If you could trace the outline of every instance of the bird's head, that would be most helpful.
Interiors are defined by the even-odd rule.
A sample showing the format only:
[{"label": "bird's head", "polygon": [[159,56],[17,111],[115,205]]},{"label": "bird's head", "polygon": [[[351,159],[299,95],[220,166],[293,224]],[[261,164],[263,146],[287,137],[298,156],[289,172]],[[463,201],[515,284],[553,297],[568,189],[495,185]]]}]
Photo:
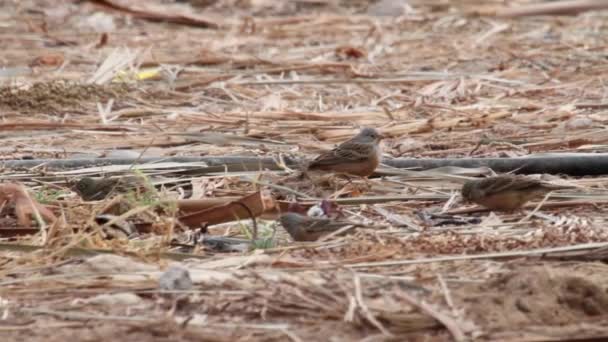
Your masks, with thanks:
[{"label": "bird's head", "polygon": [[87,194],[90,192],[95,189],[96,183],[96,182],[93,178],[89,177],[83,177],[73,186],[73,190],[82,195],[83,194]]},{"label": "bird's head", "polygon": [[306,216],[299,214],[295,212],[287,212],[279,217],[279,221],[288,233],[293,234],[298,230],[306,219]]},{"label": "bird's head", "polygon": [[466,182],[462,185],[461,191],[461,195],[464,200],[469,202],[474,198],[479,197],[479,193],[480,191],[476,181],[474,180],[470,180]]},{"label": "bird's head", "polygon": [[373,142],[377,143],[384,139],[385,137],[376,130],[376,129],[368,127],[366,127],[362,129],[361,130],[356,137],[356,139],[365,142]]}]

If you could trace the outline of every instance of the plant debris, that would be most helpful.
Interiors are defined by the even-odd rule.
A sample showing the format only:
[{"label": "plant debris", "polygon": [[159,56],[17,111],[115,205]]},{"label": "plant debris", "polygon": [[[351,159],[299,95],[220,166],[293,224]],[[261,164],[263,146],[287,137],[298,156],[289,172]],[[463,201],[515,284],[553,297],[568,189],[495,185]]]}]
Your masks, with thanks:
[{"label": "plant debris", "polygon": [[41,82],[32,84],[26,87],[5,86],[0,88],[0,107],[21,111],[45,111],[55,113],[67,110],[75,110],[82,109],[86,103],[94,103],[98,101],[104,102],[113,99],[119,99],[123,97],[127,94],[128,90],[124,83],[103,86],[60,80],[54,80],[47,82]]},{"label": "plant debris", "polygon": [[[608,185],[607,95],[605,81],[608,35],[604,2],[579,0],[445,1],[408,0],[166,1],[132,4],[125,0],[65,2],[22,0],[17,8],[10,2],[0,2],[3,51],[0,63],[0,214],[0,333],[2,341],[114,339],[197,341],[429,341],[540,341],[607,339]],[[508,172],[555,184],[566,184],[512,212],[494,211],[465,202],[460,191],[467,181]],[[374,128],[382,137],[382,163],[366,178],[324,172],[306,173],[308,163],[356,135],[364,127]],[[306,222],[326,224],[322,233],[304,236],[280,223],[289,211]],[[83,192],[74,187],[83,178],[110,184]]]}]

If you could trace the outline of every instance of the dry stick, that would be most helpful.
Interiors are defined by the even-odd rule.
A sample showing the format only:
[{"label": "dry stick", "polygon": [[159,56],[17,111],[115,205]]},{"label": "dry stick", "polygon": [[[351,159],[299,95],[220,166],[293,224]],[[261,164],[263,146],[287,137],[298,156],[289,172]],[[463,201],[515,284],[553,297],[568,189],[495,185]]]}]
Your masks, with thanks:
[{"label": "dry stick", "polygon": [[303,342],[303,340],[293,332],[286,328],[285,329],[281,329],[282,332],[293,341],[296,342]]},{"label": "dry stick", "polygon": [[[23,308],[18,310],[25,313],[49,315],[66,319],[85,320],[98,320],[121,321],[141,322],[154,323],[158,323],[160,319],[152,318],[124,316],[106,315],[97,315],[79,312],[61,311],[42,309]],[[213,327],[255,329],[268,330],[275,330],[282,331],[288,328],[288,324],[263,324],[213,323],[205,322],[205,326]]]},{"label": "dry stick", "polygon": [[497,11],[496,15],[499,17],[516,17],[542,15],[575,15],[586,11],[608,9],[608,3],[604,0],[575,0],[571,1],[558,1],[549,3],[535,4]]},{"label": "dry stick", "polygon": [[247,177],[242,177],[242,179],[261,186],[264,186],[293,194],[305,199],[312,199],[314,198],[306,194],[290,188],[283,186],[269,183],[260,181]]},{"label": "dry stick", "polygon": [[283,85],[306,84],[353,84],[376,83],[384,84],[389,83],[425,82],[458,78],[453,75],[444,75],[446,76],[432,77],[415,77],[376,79],[332,79],[310,80],[282,80],[260,81],[227,82],[228,84],[247,85]]},{"label": "dry stick", "polygon": [[446,302],[451,309],[453,314],[454,314],[455,316],[456,312],[453,300],[446,283],[444,277],[439,273],[438,272],[437,277],[437,278],[443,292]]},{"label": "dry stick", "polygon": [[369,308],[364,302],[361,287],[361,283],[359,275],[354,273],[355,297],[356,303],[361,309],[362,313],[370,323],[380,330],[383,334],[390,337],[395,336],[389,331],[374,317]]},{"label": "dry stick", "polygon": [[[251,240],[252,244],[257,238],[258,232],[258,228],[256,218],[251,209],[251,208],[241,201],[235,201],[231,203],[233,203],[237,205],[239,205],[245,209],[252,221],[253,229],[253,231]],[[235,216],[238,220],[238,215],[235,214]]]},{"label": "dry stick", "polygon": [[[550,208],[570,206],[590,205],[603,204],[608,203],[608,200],[602,199],[591,199],[577,200],[561,201],[549,202],[545,202],[543,205],[544,208]],[[454,209],[444,213],[447,214],[452,215],[461,214],[465,214],[479,212],[486,212],[491,210],[487,208],[478,206],[472,208],[468,208]],[[534,208],[536,204],[532,203],[530,204],[526,204],[523,208]]]},{"label": "dry stick", "polygon": [[320,242],[327,241],[334,237],[343,233],[356,227],[358,226],[356,225],[348,225],[346,226],[341,228],[329,234],[322,237],[318,240]]},{"label": "dry stick", "polygon": [[[68,247],[61,250],[67,256],[93,256],[101,254],[128,255],[127,256],[139,257],[142,255],[137,253],[128,251],[122,251],[118,252],[110,249],[98,249],[78,247]],[[4,250],[22,252],[33,252],[47,249],[47,247],[30,245],[5,243],[0,242],[0,251]],[[190,258],[199,259],[208,259],[208,256],[194,254],[173,252],[161,252],[160,257],[178,261],[185,260]],[[157,256],[156,252],[153,256]]]},{"label": "dry stick", "polygon": [[529,220],[546,202],[549,197],[550,197],[551,193],[549,191],[533,210],[520,220],[518,223],[523,223]]},{"label": "dry stick", "polygon": [[439,312],[433,308],[428,304],[412,295],[404,291],[396,291],[396,295],[403,298],[413,305],[417,307],[425,313],[436,319],[438,321],[445,326],[445,327],[452,335],[456,341],[465,341],[468,339],[464,333],[460,328],[458,322],[457,322],[449,316]]},{"label": "dry stick", "polygon": [[[71,323],[62,323],[46,324],[44,325],[40,324],[36,324],[35,328],[36,330],[45,329],[73,328],[81,327],[85,327],[87,323],[79,322],[75,322]],[[29,323],[28,325],[12,326],[4,326],[0,327],[0,332],[14,331],[25,330],[32,330],[32,327]]]},{"label": "dry stick", "polygon": [[520,251],[503,252],[467,255],[459,255],[428,258],[401,260],[362,263],[347,265],[340,264],[338,265],[330,265],[320,268],[337,268],[346,266],[350,268],[358,268],[381,267],[400,265],[407,265],[438,262],[445,262],[465,260],[484,259],[493,259],[517,257],[530,256],[543,256],[544,254],[593,249],[608,247],[608,242],[600,242],[596,243],[590,243],[559,247],[544,248]]},{"label": "dry stick", "polygon": [[578,103],[580,104],[575,104],[575,107],[578,109],[604,109],[608,108],[608,103]]}]

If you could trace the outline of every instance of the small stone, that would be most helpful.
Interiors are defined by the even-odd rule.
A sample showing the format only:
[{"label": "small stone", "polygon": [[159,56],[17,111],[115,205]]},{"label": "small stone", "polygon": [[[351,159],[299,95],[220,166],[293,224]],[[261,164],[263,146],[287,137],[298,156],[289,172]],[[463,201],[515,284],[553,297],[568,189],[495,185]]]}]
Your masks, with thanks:
[{"label": "small stone", "polygon": [[367,15],[380,16],[391,16],[396,17],[405,14],[405,7],[409,4],[404,0],[381,0],[376,3],[370,6],[367,11]]},{"label": "small stone", "polygon": [[189,273],[186,269],[176,266],[171,266],[160,276],[159,281],[159,288],[162,290],[172,291],[179,290],[188,290],[192,288],[193,284]]},{"label": "small stone", "polygon": [[569,120],[565,123],[565,128],[570,130],[585,129],[592,127],[594,121],[589,118],[585,117],[576,117]]}]

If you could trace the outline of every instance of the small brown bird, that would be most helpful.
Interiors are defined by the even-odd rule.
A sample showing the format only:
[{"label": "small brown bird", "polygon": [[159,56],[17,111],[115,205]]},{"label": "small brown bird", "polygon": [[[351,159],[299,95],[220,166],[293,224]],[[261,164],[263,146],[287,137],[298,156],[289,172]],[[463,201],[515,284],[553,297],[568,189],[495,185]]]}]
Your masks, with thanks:
[{"label": "small brown bird", "polygon": [[308,165],[308,170],[320,170],[364,177],[371,175],[380,163],[382,154],[380,142],[384,137],[373,128],[363,128],[356,136],[336,147],[332,150],[321,154]]},{"label": "small brown bird", "polygon": [[317,241],[321,236],[329,234],[342,228],[351,225],[357,225],[349,222],[330,220],[332,219],[311,217],[292,212],[288,212],[280,216],[279,221],[295,242],[296,241]]},{"label": "small brown bird", "polygon": [[527,202],[533,199],[555,190],[574,188],[573,186],[552,184],[524,176],[506,174],[478,180],[471,180],[466,182],[463,186],[461,192],[463,199],[483,206],[493,210],[512,211],[521,207]]},{"label": "small brown bird", "polygon": [[82,177],[71,189],[75,191],[86,201],[102,200],[112,193],[117,193],[126,192],[135,188],[141,188],[142,186],[140,178],[136,177],[106,178],[100,178]]}]

